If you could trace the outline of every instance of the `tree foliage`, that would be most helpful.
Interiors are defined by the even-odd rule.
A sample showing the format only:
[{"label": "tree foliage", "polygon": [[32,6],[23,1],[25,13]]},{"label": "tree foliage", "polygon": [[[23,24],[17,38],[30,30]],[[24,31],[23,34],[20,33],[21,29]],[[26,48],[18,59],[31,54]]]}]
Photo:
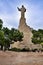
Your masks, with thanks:
[{"label": "tree foliage", "polygon": [[13,28],[9,31],[11,31],[9,35],[9,38],[14,41],[22,41],[23,35],[23,33],[16,29]]},{"label": "tree foliage", "polygon": [[36,44],[41,44],[43,41],[43,30],[41,29],[37,30],[36,32],[36,30],[32,30],[33,35],[32,40],[33,43]]},{"label": "tree foliage", "polygon": [[0,18],[0,29],[1,31],[3,24],[3,22]]},{"label": "tree foliage", "polygon": [[22,41],[23,35],[23,33],[18,30],[14,28],[11,28],[11,31],[9,28],[5,27],[3,27],[3,22],[0,18],[0,44],[2,49],[3,49],[3,45],[5,49],[9,49],[11,42],[12,44],[12,39],[14,42],[18,41]]}]

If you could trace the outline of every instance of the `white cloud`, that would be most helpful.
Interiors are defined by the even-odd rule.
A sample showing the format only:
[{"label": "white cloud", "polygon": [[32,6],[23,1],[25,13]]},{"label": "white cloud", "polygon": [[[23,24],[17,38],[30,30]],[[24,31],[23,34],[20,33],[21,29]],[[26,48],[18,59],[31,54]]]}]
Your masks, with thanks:
[{"label": "white cloud", "polygon": [[32,6],[28,8],[28,11],[26,16],[27,20],[27,24],[31,26],[32,28],[36,29],[43,28],[43,10],[41,10],[39,5],[34,5],[36,6],[32,5],[30,5]]},{"label": "white cloud", "polygon": [[[39,4],[31,4],[31,2],[28,2],[30,3],[23,1],[25,2],[19,1],[17,3],[13,2],[7,1],[7,4],[6,4],[2,2],[1,1],[0,8],[1,6],[0,11],[0,17],[3,21],[3,23],[4,21],[3,26],[7,27],[6,26],[10,28],[13,27],[18,28],[20,16],[20,12],[17,10],[17,6],[20,7],[22,6],[20,5],[24,5],[25,6],[27,11],[26,12],[26,21],[29,26],[35,29],[43,28],[43,9],[41,9],[41,5]],[[28,0],[30,1],[32,0]],[[5,5],[4,6],[4,4],[5,4]]]}]

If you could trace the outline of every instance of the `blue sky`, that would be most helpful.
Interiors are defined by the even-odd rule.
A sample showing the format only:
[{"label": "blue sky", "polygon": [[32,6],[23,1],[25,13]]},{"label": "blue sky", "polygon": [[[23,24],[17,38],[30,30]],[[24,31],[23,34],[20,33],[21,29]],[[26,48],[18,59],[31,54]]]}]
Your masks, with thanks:
[{"label": "blue sky", "polygon": [[25,6],[26,10],[25,16],[27,25],[34,29],[43,29],[43,0],[0,0],[0,19],[4,20],[3,21],[3,26],[10,28],[15,27],[13,28],[18,28],[20,16],[20,13],[17,9],[17,7],[21,7],[23,4]]}]

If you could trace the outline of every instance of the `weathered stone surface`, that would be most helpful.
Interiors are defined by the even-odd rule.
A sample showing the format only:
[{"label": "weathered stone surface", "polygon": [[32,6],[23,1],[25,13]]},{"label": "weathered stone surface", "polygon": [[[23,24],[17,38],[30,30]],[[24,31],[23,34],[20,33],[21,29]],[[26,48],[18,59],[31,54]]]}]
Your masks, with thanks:
[{"label": "weathered stone surface", "polygon": [[32,44],[31,40],[32,36],[32,34],[31,30],[29,26],[27,26],[26,21],[26,19],[25,18],[21,19],[20,18],[19,29],[18,27],[19,31],[23,32],[24,35],[23,42],[24,45],[28,46],[28,44]]},{"label": "weathered stone surface", "polygon": [[31,41],[32,34],[31,30],[29,26],[27,26],[26,21],[25,14],[26,10],[24,6],[21,7],[23,8],[18,8],[19,11],[21,11],[21,18],[20,18],[18,30],[21,32],[23,32],[24,36],[23,41],[22,42],[18,42],[14,43],[14,45],[13,46],[21,48],[26,47],[30,46],[28,45],[33,43]]},{"label": "weathered stone surface", "polygon": [[[33,34],[32,33],[31,29],[26,23],[25,13],[26,11],[25,7],[22,5],[22,8],[18,8],[18,9],[21,13],[21,18],[20,18],[18,30],[21,32],[23,32],[24,36],[23,41],[20,42],[18,41],[13,44],[12,47],[21,48],[30,48],[30,49],[34,48],[38,48],[38,45],[34,45],[31,40]],[[40,44],[39,47],[41,48]]]}]

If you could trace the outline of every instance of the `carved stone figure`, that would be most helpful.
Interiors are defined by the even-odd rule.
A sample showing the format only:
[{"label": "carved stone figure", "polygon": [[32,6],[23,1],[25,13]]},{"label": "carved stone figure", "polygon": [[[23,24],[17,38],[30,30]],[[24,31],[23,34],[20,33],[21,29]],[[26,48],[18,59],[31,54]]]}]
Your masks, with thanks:
[{"label": "carved stone figure", "polygon": [[24,6],[23,7],[23,4],[21,8],[17,8],[19,9],[17,10],[21,12],[21,17],[19,21],[19,25],[18,29],[21,33],[22,31],[24,35],[23,40],[24,41],[18,42],[20,41],[14,42],[15,43],[11,46],[14,47],[19,48],[23,49],[21,48],[25,48],[28,49],[26,48],[32,49],[40,47],[38,48],[40,48],[42,47],[38,45],[34,45],[31,40],[32,36],[33,35],[31,30],[33,29],[29,28],[31,27],[27,25],[26,22],[25,14],[26,10]]},{"label": "carved stone figure", "polygon": [[18,8],[17,6],[18,10],[19,11],[21,12],[21,18],[25,18],[25,14],[26,10],[24,6],[22,4],[22,8]]},{"label": "carved stone figure", "polygon": [[[22,7],[17,9],[19,10],[18,11],[22,12],[21,13],[21,17],[19,23],[19,27],[18,28],[20,32],[23,32],[24,36],[22,43],[23,44],[24,44],[25,48],[26,47],[32,44],[31,40],[32,36],[32,34],[30,26],[29,27],[26,23],[26,20],[25,15],[26,9],[22,4]],[[21,45],[21,46],[22,46],[22,45]]]}]

